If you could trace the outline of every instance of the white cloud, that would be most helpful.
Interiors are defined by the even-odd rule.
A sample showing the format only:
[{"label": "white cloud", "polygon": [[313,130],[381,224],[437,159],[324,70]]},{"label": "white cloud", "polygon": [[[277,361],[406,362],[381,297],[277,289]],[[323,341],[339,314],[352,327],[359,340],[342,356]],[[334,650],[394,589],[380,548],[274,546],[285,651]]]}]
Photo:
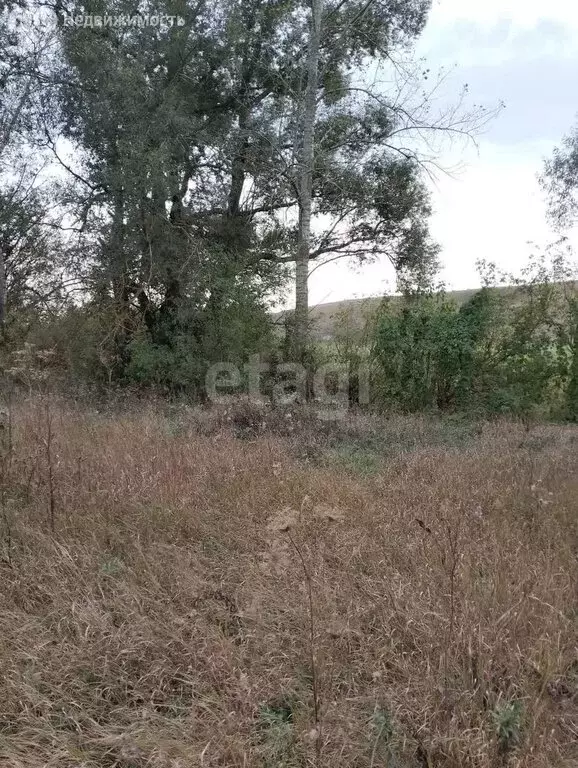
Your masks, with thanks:
[{"label": "white cloud", "polygon": [[449,286],[458,288],[469,287],[478,283],[475,265],[479,259],[495,261],[502,270],[516,272],[528,259],[534,242],[538,247],[543,247],[556,238],[546,222],[543,196],[536,177],[541,158],[550,148],[547,144],[535,143],[513,149],[482,142],[479,158],[471,163],[459,179],[441,178],[434,196],[436,212],[432,219],[432,234],[443,246],[444,277]]},{"label": "white cloud", "polygon": [[521,62],[551,57],[559,60],[578,58],[578,3],[573,4],[564,0],[552,0],[548,3],[534,1],[514,0],[508,3],[497,0],[487,0],[482,3],[463,2],[459,0],[439,0],[432,8],[426,28],[417,45],[418,54],[434,58],[437,63],[447,65],[457,64],[461,67],[484,66],[499,66],[509,61]]},{"label": "white cloud", "polygon": [[429,22],[434,25],[452,23],[458,20],[467,20],[482,24],[493,24],[500,20],[510,20],[518,26],[532,27],[538,22],[545,19],[561,21],[566,25],[578,27],[578,5],[572,0],[550,0],[546,3],[542,0],[439,0],[433,4]]}]

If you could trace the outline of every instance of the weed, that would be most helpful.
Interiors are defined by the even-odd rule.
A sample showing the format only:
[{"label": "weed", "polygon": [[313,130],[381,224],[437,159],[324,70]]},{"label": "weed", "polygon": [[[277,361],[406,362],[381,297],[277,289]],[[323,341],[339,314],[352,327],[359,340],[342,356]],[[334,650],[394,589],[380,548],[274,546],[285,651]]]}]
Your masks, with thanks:
[{"label": "weed", "polygon": [[328,462],[342,467],[355,474],[363,476],[370,476],[378,472],[380,467],[380,459],[376,454],[365,449],[356,447],[355,445],[344,444],[330,450],[327,455]]},{"label": "weed", "polygon": [[371,722],[371,726],[373,743],[370,760],[370,768],[374,768],[378,761],[387,765],[395,765],[394,728],[392,719],[388,710],[382,707],[376,706],[372,715]]},{"label": "weed", "polygon": [[293,711],[294,704],[288,698],[260,706],[258,727],[260,732],[262,748],[261,752],[266,768],[288,768],[301,764],[297,757],[296,744],[294,732]]},{"label": "weed", "polygon": [[500,752],[504,754],[509,753],[519,745],[521,740],[523,717],[523,707],[522,702],[516,700],[512,701],[506,701],[498,703],[492,713],[492,717],[496,732]]},{"label": "weed", "polygon": [[114,577],[120,574],[122,570],[123,566],[121,560],[114,556],[108,556],[103,559],[100,566],[100,570],[103,575],[107,576]]}]

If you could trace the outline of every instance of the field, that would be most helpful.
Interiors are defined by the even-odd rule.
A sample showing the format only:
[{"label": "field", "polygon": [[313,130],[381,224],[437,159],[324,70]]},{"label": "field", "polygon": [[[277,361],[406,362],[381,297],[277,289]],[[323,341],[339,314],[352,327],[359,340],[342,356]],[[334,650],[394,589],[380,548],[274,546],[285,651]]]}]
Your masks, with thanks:
[{"label": "field", "polygon": [[202,410],[153,403],[98,410],[35,397],[13,404],[3,421],[0,472],[1,551],[0,672],[0,765],[6,768],[183,768],[195,767],[466,768],[576,766],[578,759],[577,555],[578,533],[578,428],[352,415],[333,424],[302,410],[271,413],[246,404]]}]

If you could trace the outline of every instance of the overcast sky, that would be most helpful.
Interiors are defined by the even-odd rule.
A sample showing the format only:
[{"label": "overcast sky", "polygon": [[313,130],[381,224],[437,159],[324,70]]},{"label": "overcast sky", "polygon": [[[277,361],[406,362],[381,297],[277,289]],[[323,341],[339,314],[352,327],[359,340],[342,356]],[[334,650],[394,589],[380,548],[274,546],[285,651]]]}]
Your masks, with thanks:
[{"label": "overcast sky", "polygon": [[[441,67],[453,67],[445,92],[458,96],[463,84],[467,83],[473,100],[490,107],[504,100],[506,107],[479,138],[477,148],[456,147],[444,157],[444,167],[451,168],[461,163],[461,169],[450,177],[440,174],[432,187],[433,217],[431,223],[432,236],[442,245],[443,278],[448,288],[468,288],[478,284],[475,262],[480,258],[495,260],[504,269],[516,270],[531,252],[530,241],[542,246],[555,239],[546,222],[543,196],[536,179],[545,158],[571,128],[578,112],[578,2],[571,0],[495,0],[435,0],[424,36],[419,40],[418,54],[426,57],[433,73]],[[356,270],[343,263],[320,268],[311,277],[311,304],[386,293],[394,283],[391,267],[383,262]]]}]

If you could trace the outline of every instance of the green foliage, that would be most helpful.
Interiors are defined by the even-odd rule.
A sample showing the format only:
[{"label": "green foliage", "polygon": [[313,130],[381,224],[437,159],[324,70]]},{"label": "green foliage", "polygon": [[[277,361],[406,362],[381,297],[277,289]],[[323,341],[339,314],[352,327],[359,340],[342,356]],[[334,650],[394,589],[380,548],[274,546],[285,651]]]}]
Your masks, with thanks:
[{"label": "green foliage", "polygon": [[573,417],[576,411],[576,344],[575,289],[556,268],[549,274],[541,261],[532,265],[532,275],[527,276],[507,295],[485,287],[459,308],[442,294],[409,297],[400,310],[391,304],[386,306],[378,321],[373,348],[373,358],[377,365],[376,389],[378,401],[409,411],[428,410],[466,410],[484,413],[506,413],[524,417],[539,415]]},{"label": "green foliage", "polygon": [[222,302],[219,306],[206,302],[202,307],[178,307],[173,317],[166,317],[150,329],[136,313],[128,314],[121,329],[125,335],[126,344],[119,346],[114,331],[120,320],[113,306],[100,308],[93,304],[80,308],[73,308],[36,328],[30,336],[37,348],[54,350],[57,367],[71,381],[91,387],[113,383],[133,385],[165,392],[184,392],[201,395],[207,369],[212,363],[224,361],[241,366],[253,352],[265,352],[274,346],[271,324],[264,303],[246,290],[221,295]]},{"label": "green foliage", "polygon": [[448,408],[457,405],[465,383],[466,371],[473,353],[473,346],[469,326],[455,306],[441,296],[425,296],[411,299],[399,314],[389,309],[384,312],[378,325],[374,353],[381,370],[381,395],[385,401],[398,404],[404,409],[412,411],[431,408]]},{"label": "green foliage", "polygon": [[294,730],[293,715],[293,702],[284,699],[280,701],[262,705],[259,711],[259,727],[261,739],[261,751],[266,768],[287,768],[300,765],[302,761],[298,759]]},{"label": "green foliage", "polygon": [[371,765],[378,764],[375,760],[379,759],[379,764],[394,766],[398,765],[394,723],[390,713],[387,709],[376,706],[371,718],[371,732],[372,745],[371,754]]},{"label": "green foliage", "polygon": [[570,357],[570,379],[566,393],[566,414],[568,418],[574,421],[578,421],[578,299],[573,299],[570,306],[571,316],[571,331],[569,339]]},{"label": "green foliage", "polygon": [[189,388],[200,382],[203,372],[203,366],[196,356],[194,351],[182,337],[178,335],[170,346],[156,344],[146,337],[132,341],[129,346],[129,361],[125,370],[126,379],[145,386],[179,391]]},{"label": "green foliage", "polygon": [[546,161],[543,175],[541,179],[542,185],[548,196],[549,214],[554,223],[561,228],[570,227],[576,222],[578,215],[578,124],[576,124],[571,132],[563,138],[561,147],[555,148],[552,157]]},{"label": "green foliage", "polygon": [[55,351],[55,360],[61,371],[67,375],[70,381],[94,387],[110,383],[112,378],[114,367],[114,358],[112,348],[109,341],[111,328],[115,320],[113,313],[89,305],[81,308],[71,306],[64,312],[34,326],[28,335],[31,343],[39,349],[49,349]]},{"label": "green foliage", "polygon": [[190,301],[180,305],[173,316],[164,321],[170,325],[165,334],[161,325],[155,325],[152,334],[150,328],[141,327],[140,331],[129,344],[129,357],[125,372],[126,379],[141,384],[159,386],[173,391],[194,390],[199,392],[203,385],[207,369],[212,363],[224,361],[241,366],[251,354],[257,352],[264,353],[274,345],[271,324],[261,297],[247,285],[227,284],[221,281],[209,300],[200,306]]},{"label": "green foliage", "polygon": [[492,713],[492,717],[496,731],[499,748],[502,753],[507,753],[511,751],[520,743],[523,721],[523,706],[521,701],[506,701],[498,704]]},{"label": "green foliage", "polygon": [[[310,5],[299,0],[252,0],[191,5],[181,1],[155,0],[139,10],[152,16],[179,15],[184,24],[68,24],[61,16],[133,17],[137,10],[128,0],[65,0],[53,8],[59,20],[41,67],[31,42],[26,68],[20,65],[27,46],[13,41],[0,14],[0,48],[6,55],[0,69],[0,88],[10,109],[0,109],[0,128],[15,111],[27,120],[15,121],[29,143],[53,150],[68,174],[55,198],[55,221],[64,222],[58,249],[51,235],[60,223],[38,224],[47,205],[31,221],[17,220],[15,238],[26,247],[7,263],[8,289],[0,285],[0,325],[4,294],[19,337],[29,337],[28,319],[21,316],[32,307],[42,328],[31,332],[59,351],[63,367],[84,382],[150,385],[175,390],[198,388],[208,364],[215,360],[244,361],[253,351],[268,352],[263,308],[267,298],[284,287],[291,276],[286,265],[295,259],[303,97]],[[408,82],[388,93],[358,78],[395,50],[406,51],[425,26],[432,0],[368,4],[360,0],[326,0],[321,44],[314,149],[312,192],[313,233],[309,257],[319,262],[352,255],[360,261],[384,256],[391,261],[402,285],[424,288],[436,270],[438,249],[429,236],[428,220],[431,210],[418,149],[401,151],[393,137],[402,132],[438,134],[466,123],[453,110],[432,120],[428,103],[435,90],[426,91],[418,107],[407,94],[423,87],[421,67],[407,67]],[[55,152],[61,138],[72,149],[70,165]],[[10,228],[0,215],[0,236]],[[33,193],[24,212],[31,218]],[[74,300],[63,288],[74,285]],[[55,316],[42,315],[47,305]],[[29,239],[19,237],[28,226]]]},{"label": "green foliage", "polygon": [[119,558],[112,555],[108,555],[103,557],[100,567],[101,574],[108,577],[116,577],[123,571],[123,563]]},{"label": "green foliage", "polygon": [[[70,192],[67,202],[82,224],[84,240],[92,243],[93,268],[86,291],[92,296],[114,301],[120,314],[138,308],[156,346],[162,345],[176,330],[165,322],[177,298],[196,307],[203,293],[250,272],[255,281],[279,282],[285,262],[295,253],[296,230],[293,221],[300,141],[296,127],[301,115],[302,74],[307,53],[308,5],[296,0],[247,0],[241,4],[201,2],[195,9],[160,0],[147,6],[148,14],[179,14],[185,19],[181,26],[86,27],[60,24],[58,34],[62,54],[54,61],[56,86],[51,91],[55,130],[74,143],[84,184]],[[422,32],[432,0],[412,0],[406,3],[379,3],[370,9],[356,0],[345,4],[328,2],[322,45],[319,90],[326,106],[317,116],[312,215],[328,226],[316,230],[311,249],[311,258],[350,254],[352,245],[359,259],[386,255],[406,282],[423,282],[435,264],[437,251],[428,234],[429,201],[418,162],[392,149],[391,135],[407,128],[408,112],[399,102],[352,86],[352,72],[370,57],[406,44]],[[134,13],[133,5],[125,0],[108,0],[83,6],[83,13],[122,15]],[[117,373],[123,377],[130,335],[117,328],[115,339],[122,362]],[[417,128],[426,118],[421,112],[409,121]],[[66,3],[62,9],[74,16],[76,3]]]},{"label": "green foliage", "polygon": [[377,454],[367,449],[348,443],[342,443],[331,450],[328,454],[329,463],[341,465],[344,469],[356,474],[367,477],[375,474],[380,471],[381,457]]}]

